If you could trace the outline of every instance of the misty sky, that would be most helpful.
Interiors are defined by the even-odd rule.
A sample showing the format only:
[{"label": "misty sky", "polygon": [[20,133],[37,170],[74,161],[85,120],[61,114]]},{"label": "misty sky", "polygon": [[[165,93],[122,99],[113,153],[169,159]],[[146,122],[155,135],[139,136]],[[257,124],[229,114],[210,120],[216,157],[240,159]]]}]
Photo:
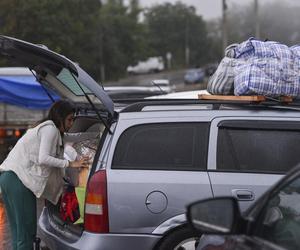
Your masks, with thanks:
[{"label": "misty sky", "polygon": [[[192,5],[196,7],[197,11],[198,14],[203,16],[203,18],[207,20],[208,19],[219,17],[221,16],[221,12],[222,0],[182,0],[180,1],[184,3],[187,5]],[[151,7],[152,5],[167,2],[174,3],[178,1],[179,0],[140,0],[140,3],[142,7]],[[227,0],[227,4],[230,8],[230,5],[235,4],[249,4],[253,2],[255,0]],[[287,3],[288,4],[295,4],[299,5],[300,1],[298,0],[281,0],[281,2],[283,1]],[[263,3],[268,2],[277,1],[279,0],[259,0],[259,3]]]}]

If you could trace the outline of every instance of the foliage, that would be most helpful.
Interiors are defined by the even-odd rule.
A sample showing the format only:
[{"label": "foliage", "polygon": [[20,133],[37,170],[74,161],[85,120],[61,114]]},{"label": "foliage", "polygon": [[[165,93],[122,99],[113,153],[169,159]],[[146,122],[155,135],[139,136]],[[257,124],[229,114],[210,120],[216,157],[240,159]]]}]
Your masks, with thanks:
[{"label": "foliage", "polygon": [[98,0],[90,0],[86,1],[82,0],[29,0],[25,1],[17,0],[2,0],[0,3],[0,18],[1,22],[0,33],[11,36],[31,42],[45,45],[49,48],[70,58],[81,63],[83,67],[93,71],[93,62],[95,58],[93,51],[95,51],[97,44],[95,40],[95,32],[97,25],[97,20],[95,19],[100,8]]},{"label": "foliage", "polygon": [[125,72],[127,66],[132,62],[135,57],[136,59],[143,49],[143,39],[144,27],[138,23],[138,17],[141,10],[138,8],[138,1],[132,0],[129,6],[125,7],[123,4],[119,4],[118,1],[110,1],[102,7],[100,14],[100,18],[99,22],[101,25],[102,39],[101,39],[103,46],[102,50],[103,52],[103,57],[102,59],[107,69],[106,72],[108,78],[111,79],[119,77]]},{"label": "foliage", "polygon": [[185,65],[185,52],[188,47],[190,51],[190,65],[198,65],[204,63],[206,59],[208,42],[207,41],[207,33],[205,23],[202,19],[202,17],[197,15],[194,8],[183,4],[178,1],[175,5],[168,3],[155,6],[147,11],[145,17],[145,22],[149,30],[148,38],[149,36],[150,46],[155,54],[157,55],[165,56],[167,52],[171,52],[173,56],[173,64],[180,66]]},{"label": "foliage", "polygon": [[68,57],[74,61],[80,62],[82,67],[88,71],[95,78],[100,79],[100,64],[105,65],[105,74],[110,78],[116,78],[125,72],[126,65],[132,61],[132,57],[137,57],[140,48],[145,50],[142,45],[143,41],[140,37],[139,33],[143,33],[144,28],[137,21],[140,10],[138,6],[138,0],[131,0],[131,4],[127,7],[123,6],[123,1],[117,0],[109,0],[106,4],[102,4],[97,0],[29,0],[25,1],[17,0],[0,0],[0,33],[11,36],[31,42],[45,45],[51,49]]},{"label": "foliage", "polygon": [[[199,66],[211,62],[219,61],[223,55],[222,48],[222,19],[204,22],[201,16],[197,15],[195,8],[179,2],[172,4],[168,3],[157,5],[145,10],[141,9],[139,5],[139,0],[123,0],[23,0],[0,0],[0,33],[35,43],[46,45],[51,49],[68,57],[74,61],[79,62],[84,69],[98,80],[105,78],[107,80],[117,79],[125,75],[127,66],[151,56],[161,56],[165,57],[168,52],[172,52],[172,65],[177,68],[189,66]],[[291,6],[281,1],[264,3],[260,0],[260,22],[261,38],[278,41],[290,45],[298,43],[300,39],[300,33],[298,28],[300,24],[299,14],[300,6]],[[254,29],[255,23],[253,5],[232,5],[228,7],[228,33],[229,43],[240,42],[254,35]],[[186,51],[188,47],[190,51],[189,65],[186,65]],[[5,65],[2,59],[0,58],[1,65]]]},{"label": "foliage", "polygon": [[[261,0],[259,10],[260,32],[260,39],[265,40],[265,39],[277,41],[289,45],[291,45],[299,43],[300,37],[299,27],[300,23],[299,14],[300,6],[295,5],[291,6],[284,1],[262,2]],[[240,42],[256,35],[254,28],[255,27],[254,10],[253,5],[250,4],[245,6],[239,5],[232,5],[228,14],[229,39],[229,43]]]}]

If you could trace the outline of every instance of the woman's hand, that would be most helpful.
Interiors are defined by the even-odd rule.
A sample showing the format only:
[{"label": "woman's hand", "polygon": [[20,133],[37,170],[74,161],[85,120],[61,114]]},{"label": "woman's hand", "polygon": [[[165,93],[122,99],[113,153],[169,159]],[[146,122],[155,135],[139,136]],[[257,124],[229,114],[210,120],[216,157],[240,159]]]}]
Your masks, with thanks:
[{"label": "woman's hand", "polygon": [[69,163],[69,167],[76,168],[88,168],[90,163],[90,158],[88,156],[84,156],[82,157],[78,160],[77,160],[70,162]]}]

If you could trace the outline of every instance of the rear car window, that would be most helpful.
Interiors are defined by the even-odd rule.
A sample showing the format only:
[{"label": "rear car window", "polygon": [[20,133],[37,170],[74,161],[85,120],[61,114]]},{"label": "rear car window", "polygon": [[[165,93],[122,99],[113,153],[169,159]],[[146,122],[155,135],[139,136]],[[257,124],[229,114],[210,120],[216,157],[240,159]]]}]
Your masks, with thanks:
[{"label": "rear car window", "polygon": [[[81,96],[85,94],[83,93],[90,94],[91,94],[91,91],[83,85],[82,84],[78,85],[78,81],[79,82],[76,76],[69,71],[68,69],[64,68],[63,68],[57,76],[57,77],[65,87],[67,87],[73,94],[77,96]],[[76,77],[76,81],[75,79]]]},{"label": "rear car window", "polygon": [[217,169],[242,172],[267,172],[284,173],[296,165],[300,159],[300,149],[299,145],[300,139],[300,123],[298,122],[255,121],[230,121],[219,126],[217,149]]},{"label": "rear car window", "polygon": [[166,170],[202,170],[206,169],[208,143],[209,125],[208,123],[162,123],[158,124],[148,124],[135,126],[128,129],[122,134],[117,144],[113,160],[112,168],[117,169],[143,169]]}]

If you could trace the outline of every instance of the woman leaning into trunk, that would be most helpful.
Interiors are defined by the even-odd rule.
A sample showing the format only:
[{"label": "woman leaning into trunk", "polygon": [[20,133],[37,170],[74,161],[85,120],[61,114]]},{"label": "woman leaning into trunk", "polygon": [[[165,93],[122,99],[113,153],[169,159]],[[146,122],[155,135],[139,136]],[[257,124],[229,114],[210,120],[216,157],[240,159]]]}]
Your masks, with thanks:
[{"label": "woman leaning into trunk", "polygon": [[28,130],[20,139],[0,166],[0,184],[2,195],[12,234],[13,246],[14,250],[29,250],[33,248],[33,242],[35,238],[37,226],[36,215],[36,198],[44,198],[56,204],[62,192],[63,186],[63,179],[65,168],[70,167],[75,168],[86,167],[89,163],[87,158],[85,158],[71,162],[67,160],[63,159],[63,134],[69,130],[73,123],[75,108],[68,102],[60,100],[54,103],[50,109],[47,118],[36,126]]}]

